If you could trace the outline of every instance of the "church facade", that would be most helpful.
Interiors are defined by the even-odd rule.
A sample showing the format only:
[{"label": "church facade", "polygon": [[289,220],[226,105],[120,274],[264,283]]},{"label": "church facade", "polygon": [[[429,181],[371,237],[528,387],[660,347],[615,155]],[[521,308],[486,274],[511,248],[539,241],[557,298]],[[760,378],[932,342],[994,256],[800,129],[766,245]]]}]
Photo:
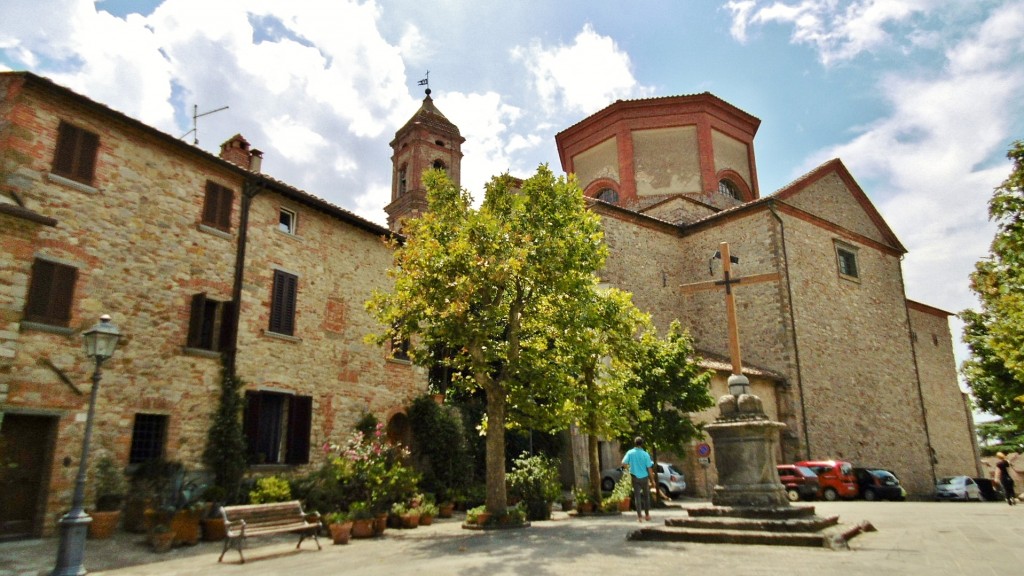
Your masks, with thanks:
[{"label": "church facade", "polygon": [[[0,72],[0,458],[6,464],[0,473],[0,537],[52,534],[60,512],[69,508],[84,434],[92,363],[82,355],[80,333],[107,312],[124,335],[116,354],[104,366],[93,426],[92,461],[104,454],[127,466],[158,454],[198,470],[223,371],[230,368],[243,380],[249,457],[257,473],[280,473],[320,463],[324,443],[341,441],[362,414],[373,413],[397,439],[407,433],[402,407],[427,389],[427,374],[394,351],[368,345],[363,336],[380,328],[362,307],[374,289],[387,289],[391,250],[383,240],[400,232],[401,219],[426,209],[421,172],[440,166],[458,180],[464,138],[428,97],[392,140],[393,187],[386,228],[260,172],[262,154],[237,134],[215,156],[29,72]],[[736,288],[745,371],[772,418],[786,423],[779,458],[834,457],[895,470],[915,497],[930,496],[934,476],[978,470],[969,408],[957,385],[946,312],[905,299],[899,261],[904,250],[840,161],[831,161],[776,193],[762,197],[758,188],[753,142],[759,120],[707,94],[616,103],[557,135],[563,169],[576,175],[602,220],[611,254],[602,280],[629,291],[662,329],[677,317],[691,330],[714,377],[715,395],[724,394],[729,368],[722,293],[685,290],[682,286],[708,280],[709,258],[724,240],[740,259],[734,273],[749,280]],[[677,455],[695,495],[714,482],[714,470],[701,470],[694,454]]]}]

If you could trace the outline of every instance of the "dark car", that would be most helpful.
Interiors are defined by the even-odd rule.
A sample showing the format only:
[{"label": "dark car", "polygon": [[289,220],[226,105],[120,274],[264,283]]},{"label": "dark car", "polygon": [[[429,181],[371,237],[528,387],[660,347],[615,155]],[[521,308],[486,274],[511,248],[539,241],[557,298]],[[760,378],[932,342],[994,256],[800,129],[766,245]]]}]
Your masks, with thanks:
[{"label": "dark car", "polygon": [[818,476],[808,467],[792,465],[778,465],[777,468],[780,481],[786,490],[789,501],[812,500],[818,498],[820,487]]},{"label": "dark car", "polygon": [[1000,485],[987,478],[980,477],[972,478],[978,487],[981,500],[988,501],[1005,501],[1005,495]]},{"label": "dark car", "polygon": [[898,478],[891,471],[878,468],[869,468],[855,467],[854,471],[857,481],[860,496],[869,501],[884,499],[885,500],[897,501],[905,499],[905,493]]}]

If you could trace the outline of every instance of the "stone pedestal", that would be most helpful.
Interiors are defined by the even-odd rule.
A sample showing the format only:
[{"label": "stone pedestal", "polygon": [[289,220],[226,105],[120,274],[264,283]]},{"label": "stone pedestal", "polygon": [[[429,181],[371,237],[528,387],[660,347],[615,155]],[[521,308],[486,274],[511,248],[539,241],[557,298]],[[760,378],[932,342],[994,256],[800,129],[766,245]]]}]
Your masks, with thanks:
[{"label": "stone pedestal", "polygon": [[788,507],[790,503],[778,476],[775,459],[780,430],[786,425],[768,419],[764,414],[759,397],[747,394],[723,396],[719,401],[721,416],[713,423],[704,427],[713,439],[715,448],[715,463],[718,473],[718,485],[715,486],[712,501],[715,506],[780,507]]}]

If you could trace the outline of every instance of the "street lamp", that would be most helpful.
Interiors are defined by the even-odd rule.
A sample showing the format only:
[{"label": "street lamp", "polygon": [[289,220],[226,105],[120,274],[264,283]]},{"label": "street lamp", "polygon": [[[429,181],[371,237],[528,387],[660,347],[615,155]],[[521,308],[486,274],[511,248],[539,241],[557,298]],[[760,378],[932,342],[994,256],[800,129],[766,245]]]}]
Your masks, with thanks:
[{"label": "street lamp", "polygon": [[115,325],[110,324],[111,316],[104,314],[98,323],[83,333],[85,354],[95,360],[95,369],[92,376],[92,385],[80,460],[71,510],[60,519],[60,540],[56,565],[51,576],[79,576],[87,573],[82,563],[88,526],[93,520],[83,509],[88,457],[95,404],[101,376],[101,366],[104,361],[112,356],[121,334]]}]

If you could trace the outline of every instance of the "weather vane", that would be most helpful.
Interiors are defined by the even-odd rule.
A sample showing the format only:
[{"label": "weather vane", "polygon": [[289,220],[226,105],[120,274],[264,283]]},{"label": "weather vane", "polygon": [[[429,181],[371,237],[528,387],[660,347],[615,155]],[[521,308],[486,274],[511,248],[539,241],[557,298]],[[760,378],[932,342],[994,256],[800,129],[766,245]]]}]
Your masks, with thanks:
[{"label": "weather vane", "polygon": [[425,72],[425,77],[421,80],[419,80],[417,85],[423,86],[427,86],[425,92],[428,96],[431,92],[429,85],[429,70]]}]

